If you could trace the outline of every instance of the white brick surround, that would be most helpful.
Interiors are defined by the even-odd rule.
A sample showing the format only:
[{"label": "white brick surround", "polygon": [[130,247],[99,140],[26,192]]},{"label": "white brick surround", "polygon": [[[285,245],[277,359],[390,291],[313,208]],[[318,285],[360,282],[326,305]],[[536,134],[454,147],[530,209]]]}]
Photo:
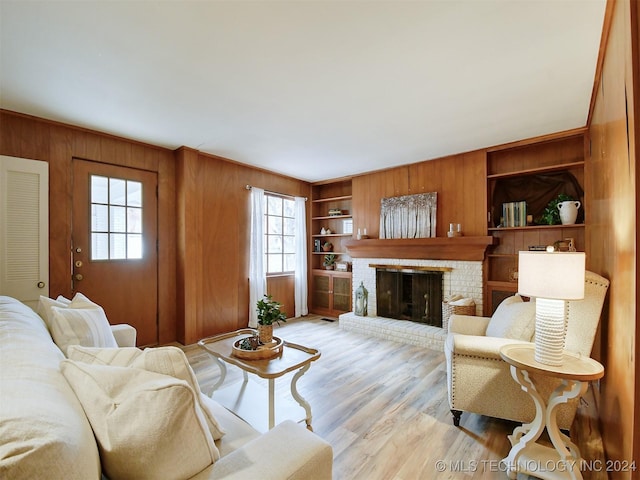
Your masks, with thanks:
[{"label": "white brick surround", "polygon": [[355,304],[355,290],[363,283],[368,292],[368,317],[358,317],[351,312],[339,316],[340,328],[403,343],[422,346],[433,349],[442,350],[446,332],[441,328],[409,321],[389,319],[377,316],[376,293],[376,268],[369,265],[394,265],[410,267],[414,266],[423,267],[449,267],[453,270],[443,272],[443,297],[447,297],[453,294],[459,294],[468,298],[473,298],[476,304],[476,315],[481,315],[483,304],[482,261],[432,260],[369,258],[354,258],[352,266],[353,304]]}]

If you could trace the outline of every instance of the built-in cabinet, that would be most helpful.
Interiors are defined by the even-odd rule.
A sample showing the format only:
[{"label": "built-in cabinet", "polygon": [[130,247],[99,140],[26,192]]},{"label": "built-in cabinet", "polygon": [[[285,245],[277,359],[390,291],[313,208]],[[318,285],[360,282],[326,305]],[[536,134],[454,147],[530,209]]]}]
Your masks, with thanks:
[{"label": "built-in cabinet", "polygon": [[351,276],[351,272],[341,272],[321,270],[313,270],[312,275],[312,311],[317,314],[335,317],[342,313],[351,311],[352,285]]},{"label": "built-in cabinet", "polygon": [[[585,251],[584,210],[589,206],[584,204],[584,130],[580,129],[535,140],[527,141],[487,150],[488,234],[500,240],[487,256],[485,268],[485,315],[490,315],[504,298],[517,291],[518,252],[536,246],[551,245],[572,238],[577,251]],[[558,193],[568,193],[581,202],[578,219],[575,225],[544,225],[539,218],[550,201],[557,197]],[[529,219],[524,226],[505,227],[502,204],[510,202],[526,202]]]},{"label": "built-in cabinet", "polygon": [[[351,310],[351,273],[350,268],[351,260],[344,243],[354,237],[352,210],[351,179],[312,185],[312,200],[311,239],[310,250],[312,275],[311,288],[311,312],[334,317],[340,314]],[[324,262],[326,255],[334,255],[335,262],[330,270],[325,268]],[[339,263],[347,271],[337,271]]]}]

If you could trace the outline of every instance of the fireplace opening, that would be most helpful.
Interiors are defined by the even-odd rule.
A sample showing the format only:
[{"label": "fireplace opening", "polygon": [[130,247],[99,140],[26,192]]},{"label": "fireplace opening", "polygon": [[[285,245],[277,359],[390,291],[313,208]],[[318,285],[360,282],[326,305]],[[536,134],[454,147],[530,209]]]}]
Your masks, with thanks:
[{"label": "fireplace opening", "polygon": [[376,269],[376,291],[377,313],[383,317],[418,322],[439,327],[442,327],[442,285],[443,273],[438,271],[396,270]]}]

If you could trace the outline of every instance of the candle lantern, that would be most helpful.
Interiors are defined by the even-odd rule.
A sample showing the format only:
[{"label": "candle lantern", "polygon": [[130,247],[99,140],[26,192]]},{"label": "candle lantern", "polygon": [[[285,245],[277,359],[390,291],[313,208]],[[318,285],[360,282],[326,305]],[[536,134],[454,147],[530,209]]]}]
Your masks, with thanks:
[{"label": "candle lantern", "polygon": [[355,306],[354,313],[359,316],[367,316],[368,295],[368,291],[364,286],[362,280],[360,286],[356,289],[355,294]]}]

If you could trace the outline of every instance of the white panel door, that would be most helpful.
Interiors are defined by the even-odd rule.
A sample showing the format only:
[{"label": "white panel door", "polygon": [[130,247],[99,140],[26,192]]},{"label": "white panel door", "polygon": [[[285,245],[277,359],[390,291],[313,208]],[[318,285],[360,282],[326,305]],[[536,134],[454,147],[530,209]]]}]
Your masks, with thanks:
[{"label": "white panel door", "polygon": [[0,295],[7,295],[18,299],[35,309],[40,295],[49,295],[48,189],[48,162],[38,161],[0,155]]}]

